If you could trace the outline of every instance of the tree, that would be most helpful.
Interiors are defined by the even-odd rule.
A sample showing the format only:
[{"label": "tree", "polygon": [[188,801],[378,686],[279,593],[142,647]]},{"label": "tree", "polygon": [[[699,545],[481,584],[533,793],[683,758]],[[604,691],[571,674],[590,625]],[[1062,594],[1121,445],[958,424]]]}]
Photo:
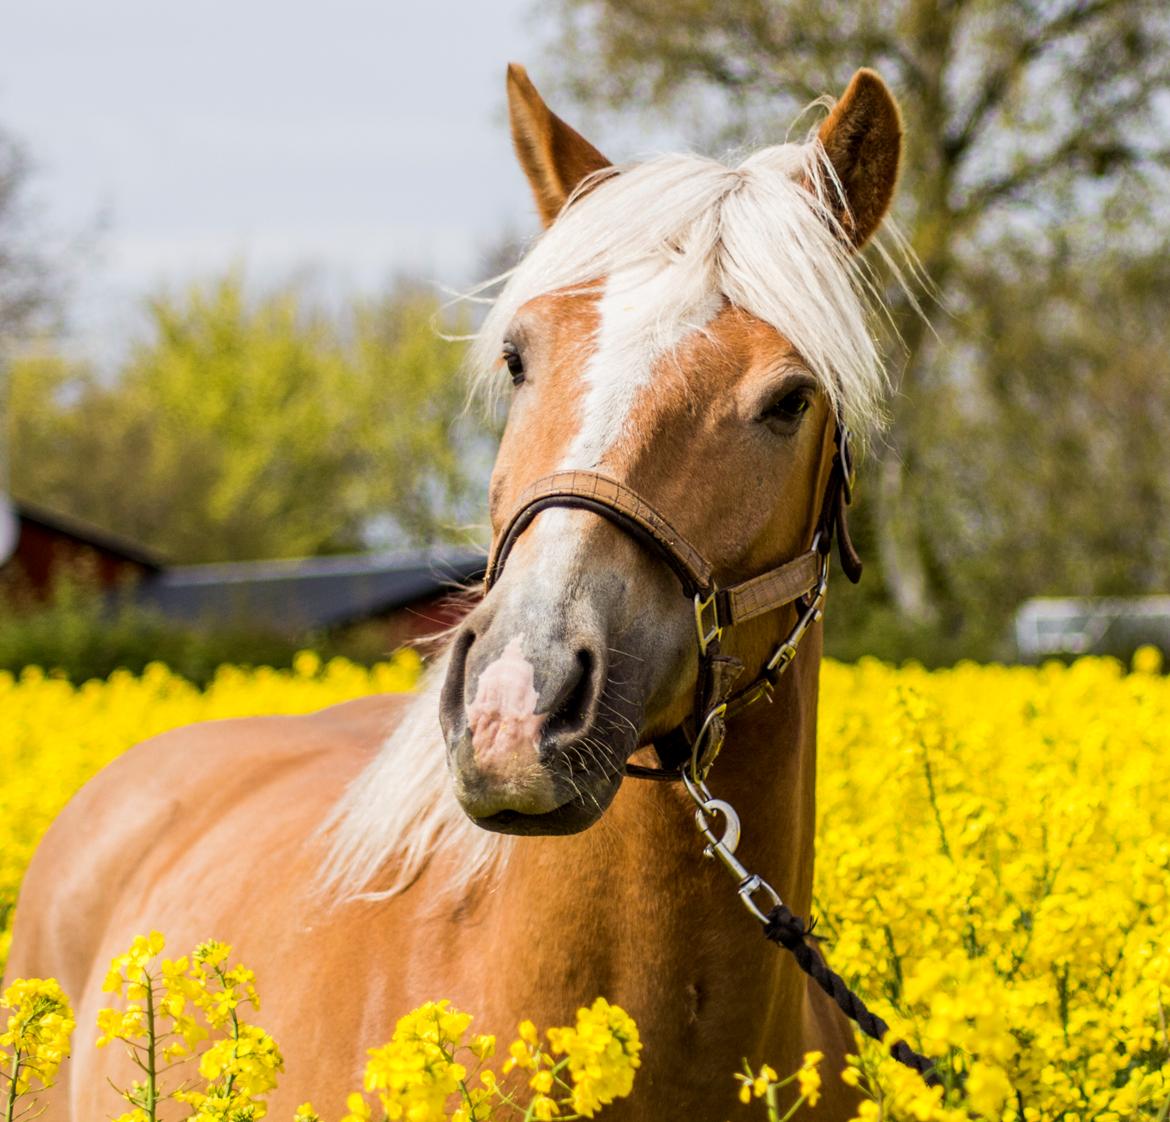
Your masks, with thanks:
[{"label": "tree", "polygon": [[[776,142],[799,106],[825,93],[840,93],[856,65],[875,66],[900,94],[906,119],[908,147],[897,219],[944,303],[926,303],[929,323],[913,313],[896,288],[889,295],[906,353],[888,442],[868,464],[863,536],[872,542],[894,617],[920,624],[936,622],[947,591],[938,580],[944,549],[929,471],[947,456],[941,441],[956,436],[942,413],[966,380],[987,375],[989,352],[968,316],[985,287],[991,261],[1011,265],[1017,317],[1043,308],[1059,250],[1077,242],[1066,234],[1080,225],[1108,231],[1113,267],[1125,269],[1125,247],[1150,256],[1159,249],[1157,210],[1170,157],[1167,120],[1160,100],[1170,88],[1170,10],[1159,0],[894,0],[887,4],[759,0],[559,0],[555,48],[565,90],[584,106],[603,110],[636,107],[686,123],[696,142]],[[1064,256],[1063,267],[1080,277],[1092,272],[1092,262]],[[1031,248],[1027,255],[1012,251],[1023,239]]]},{"label": "tree", "polygon": [[58,357],[29,357],[13,364],[13,491],[140,541],[181,562],[283,557],[362,548],[372,525],[389,519],[397,542],[422,542],[456,536],[482,490],[476,455],[488,438],[463,407],[466,392],[457,372],[462,349],[437,337],[437,299],[404,283],[383,299],[359,304],[340,323],[311,308],[294,287],[250,301],[238,275],[180,297],[153,300],[149,336],[134,347],[125,367],[112,380]]},{"label": "tree", "polygon": [[38,247],[37,233],[33,225],[28,196],[31,169],[26,153],[12,136],[0,129],[0,362],[14,340],[28,333],[38,318],[52,309],[54,303],[49,285],[50,267],[45,255]]}]

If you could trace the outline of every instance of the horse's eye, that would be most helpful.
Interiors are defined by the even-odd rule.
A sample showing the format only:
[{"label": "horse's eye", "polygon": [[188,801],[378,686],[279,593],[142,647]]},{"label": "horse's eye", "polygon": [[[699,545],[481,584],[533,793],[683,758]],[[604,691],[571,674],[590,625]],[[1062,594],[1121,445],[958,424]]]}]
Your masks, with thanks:
[{"label": "horse's eye", "polygon": [[760,420],[767,422],[773,427],[788,431],[793,430],[810,408],[812,399],[810,391],[806,388],[800,388],[785,394],[766,408],[761,415]]},{"label": "horse's eye", "polygon": [[523,361],[518,349],[514,343],[506,340],[502,349],[502,358],[511,376],[513,384],[519,386],[525,379],[525,373]]}]

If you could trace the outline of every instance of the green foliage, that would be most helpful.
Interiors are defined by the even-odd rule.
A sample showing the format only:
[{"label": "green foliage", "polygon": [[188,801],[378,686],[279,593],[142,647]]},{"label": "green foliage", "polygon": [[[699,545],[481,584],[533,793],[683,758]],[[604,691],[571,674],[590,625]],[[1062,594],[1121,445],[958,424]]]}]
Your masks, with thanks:
[{"label": "green foliage", "polygon": [[77,682],[106,677],[119,667],[138,674],[151,662],[163,662],[180,676],[204,687],[221,665],[291,667],[298,651],[311,647],[326,658],[338,655],[359,663],[372,664],[389,656],[384,632],[358,628],[351,633],[285,635],[245,623],[200,627],[182,625],[139,603],[130,584],[111,597],[105,594],[84,566],[61,570],[47,599],[34,598],[12,581],[0,588],[0,671],[18,672],[32,664]]},{"label": "green foliage", "polygon": [[59,582],[51,599],[40,605],[7,603],[0,606],[0,669],[16,673],[28,665],[37,665],[76,681],[107,677],[114,670],[122,667],[139,674],[149,662],[161,661],[192,680],[205,685],[219,664],[238,660],[251,665],[289,665],[296,648],[287,640],[250,631],[203,633],[185,628],[137,605],[130,590],[110,604],[85,584],[67,577]]},{"label": "green foliage", "polygon": [[[827,640],[835,654],[921,655],[931,663],[1010,652],[1009,619],[1020,600],[1032,595],[1125,595],[1165,589],[1170,499],[1162,452],[1170,414],[1170,276],[1165,267],[1170,132],[1162,105],[1170,90],[1170,9],[1155,0],[1036,4],[1029,0],[899,0],[878,6],[836,2],[733,0],[715,6],[698,0],[558,0],[554,55],[560,88],[586,108],[669,121],[701,145],[779,143],[800,108],[822,94],[838,95],[857,66],[875,66],[890,83],[904,110],[907,148],[895,218],[939,293],[918,317],[896,285],[887,286],[901,345],[891,342],[891,370],[898,376],[891,431],[865,464],[853,520],[868,571],[862,590],[835,590]],[[791,134],[797,139],[816,118],[809,116]]]},{"label": "green foliage", "polygon": [[250,302],[238,274],[177,299],[159,298],[150,304],[150,331],[113,379],[54,355],[18,360],[11,370],[13,492],[143,542],[175,561],[189,562],[297,556],[360,548],[372,520],[386,520],[406,540],[423,542],[451,536],[481,504],[482,473],[476,470],[491,437],[463,411],[465,391],[458,372],[462,348],[438,338],[439,304],[433,296],[403,285],[383,299],[359,305],[344,317],[327,318],[293,288]]}]

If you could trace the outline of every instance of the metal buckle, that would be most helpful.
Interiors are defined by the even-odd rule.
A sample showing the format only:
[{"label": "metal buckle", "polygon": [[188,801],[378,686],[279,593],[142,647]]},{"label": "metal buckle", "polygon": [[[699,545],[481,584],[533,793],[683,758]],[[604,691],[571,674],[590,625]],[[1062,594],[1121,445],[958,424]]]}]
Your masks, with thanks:
[{"label": "metal buckle", "polygon": [[[723,629],[719,621],[717,601],[717,591],[712,591],[710,595],[704,598],[701,593],[694,596],[694,607],[696,628],[701,656],[706,656],[709,645],[721,637]],[[705,615],[710,612],[710,626],[706,623]]]},{"label": "metal buckle", "polygon": [[797,651],[796,643],[800,640],[798,635],[795,640],[791,637],[778,646],[772,657],[766,665],[766,671],[770,673],[782,673],[795,658]]}]

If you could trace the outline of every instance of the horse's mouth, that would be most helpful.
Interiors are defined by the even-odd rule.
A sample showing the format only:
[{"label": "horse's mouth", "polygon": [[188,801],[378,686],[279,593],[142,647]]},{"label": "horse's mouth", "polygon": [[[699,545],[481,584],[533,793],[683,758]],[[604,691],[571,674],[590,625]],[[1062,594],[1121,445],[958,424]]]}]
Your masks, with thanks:
[{"label": "horse's mouth", "polygon": [[582,832],[596,823],[612,800],[620,783],[614,783],[608,791],[588,792],[577,794],[566,802],[546,812],[528,813],[506,808],[484,817],[470,816],[475,825],[492,832],[524,836],[542,836],[567,835]]}]

